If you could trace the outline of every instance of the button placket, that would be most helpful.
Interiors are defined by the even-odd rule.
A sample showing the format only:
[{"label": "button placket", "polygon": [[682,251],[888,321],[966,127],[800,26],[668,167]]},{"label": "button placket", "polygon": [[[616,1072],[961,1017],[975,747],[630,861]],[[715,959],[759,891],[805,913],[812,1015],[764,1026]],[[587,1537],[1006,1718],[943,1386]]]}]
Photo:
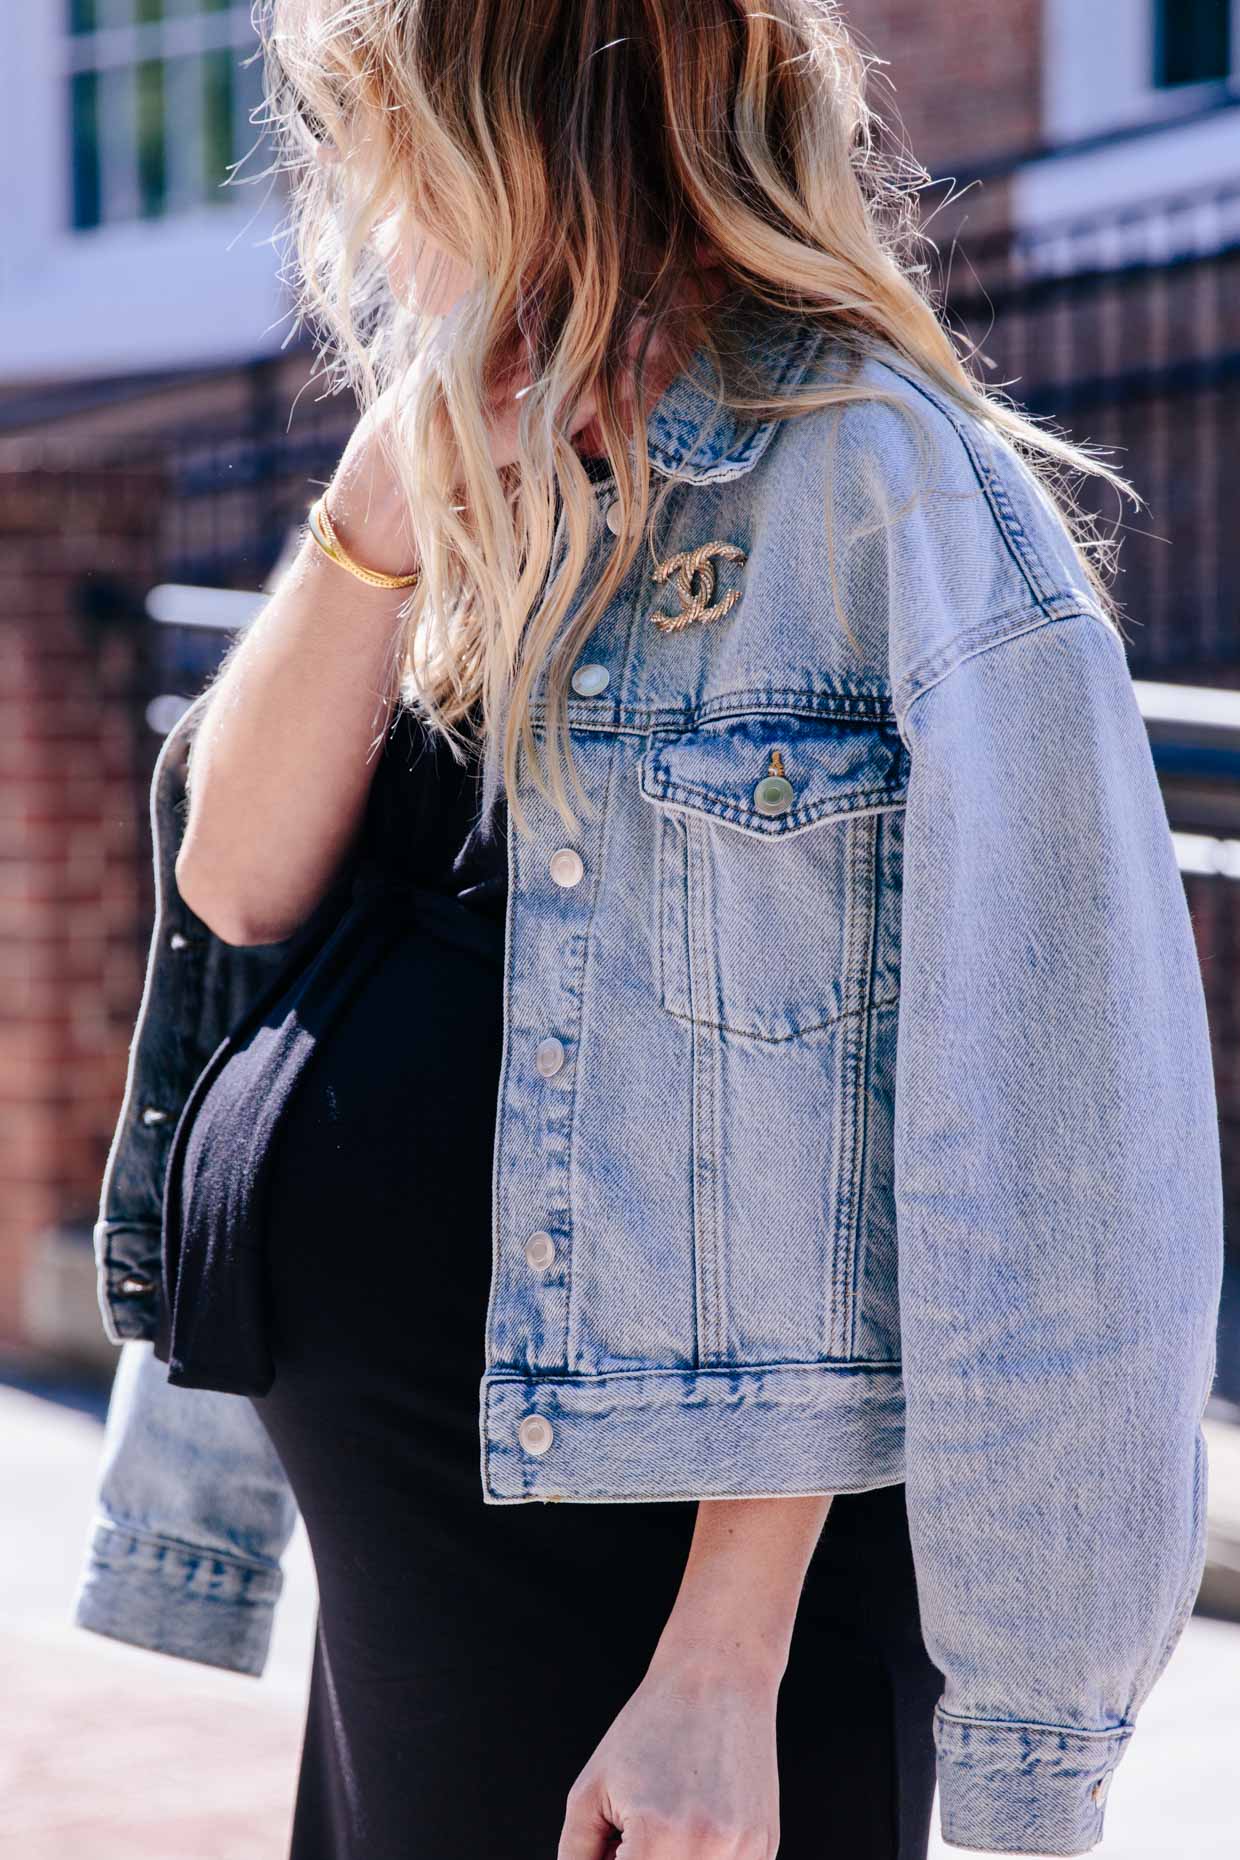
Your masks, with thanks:
[{"label": "button placket", "polygon": [[535,1050],[534,1061],[536,1070],[542,1078],[554,1077],[562,1068],[565,1061],[565,1049],[562,1042],[553,1035],[540,1041]]},{"label": "button placket", "polygon": [[540,1415],[531,1414],[524,1417],[518,1427],[518,1438],[523,1449],[533,1455],[540,1455],[548,1450],[553,1441],[553,1432],[550,1422]]},{"label": "button placket", "polygon": [[553,853],[549,862],[550,875],[557,884],[564,888],[572,888],[579,883],[584,874],[584,864],[579,853],[574,848],[561,848]]},{"label": "button placket", "polygon": [[596,662],[589,662],[579,665],[574,671],[570,680],[572,688],[577,695],[588,697],[598,696],[605,690],[610,681],[610,672],[606,666]]},{"label": "button placket", "polygon": [[530,1236],[525,1245],[525,1256],[528,1264],[532,1270],[541,1272],[551,1265],[556,1255],[555,1244],[550,1234],[543,1230],[539,1230]]},{"label": "button placket", "polygon": [[[549,804],[535,804],[536,838],[513,846],[514,915],[510,951],[512,981],[506,1010],[522,1032],[528,1097],[513,1080],[511,1093],[522,1100],[522,1117],[507,1120],[498,1180],[501,1274],[488,1334],[488,1377],[521,1363],[529,1380],[516,1415],[494,1416],[494,1447],[528,1453],[528,1494],[541,1497],[554,1479],[558,1430],[543,1416],[521,1412],[536,1401],[541,1377],[562,1372],[570,1332],[568,1314],[569,1249],[573,1230],[570,1177],[578,1055],[596,838],[586,827],[578,846],[558,840],[565,827]],[[586,738],[590,792],[605,792],[618,741],[610,734],[591,734]],[[593,698],[610,686],[613,671],[598,661],[585,660],[569,674],[578,698]]]},{"label": "button placket", "polygon": [[533,1272],[545,1272],[556,1255],[556,1244],[548,1234],[540,1228],[526,1242],[526,1262]]}]

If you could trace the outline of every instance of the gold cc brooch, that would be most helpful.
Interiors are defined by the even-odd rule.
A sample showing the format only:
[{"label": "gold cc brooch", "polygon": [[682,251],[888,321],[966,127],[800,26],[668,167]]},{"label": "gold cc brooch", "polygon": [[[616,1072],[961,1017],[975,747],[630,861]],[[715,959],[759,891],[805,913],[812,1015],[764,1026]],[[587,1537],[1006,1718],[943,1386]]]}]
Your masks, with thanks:
[{"label": "gold cc brooch", "polygon": [[740,590],[732,590],[714,605],[716,582],[714,558],[722,558],[742,565],[746,559],[745,552],[734,545],[721,541],[712,541],[674,555],[652,570],[652,579],[661,585],[675,575],[677,589],[682,602],[682,610],[671,615],[655,611],[650,616],[656,626],[665,631],[676,631],[696,621],[706,622],[724,616],[740,597]]}]

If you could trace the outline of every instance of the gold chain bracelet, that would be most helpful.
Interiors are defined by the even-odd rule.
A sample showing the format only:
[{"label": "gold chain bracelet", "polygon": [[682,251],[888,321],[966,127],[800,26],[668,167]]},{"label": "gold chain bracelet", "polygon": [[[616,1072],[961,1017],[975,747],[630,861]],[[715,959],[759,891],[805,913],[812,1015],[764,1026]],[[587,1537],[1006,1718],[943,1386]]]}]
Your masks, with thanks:
[{"label": "gold chain bracelet", "polygon": [[415,585],[421,577],[419,572],[397,576],[389,575],[363,566],[351,558],[340,543],[330,519],[323,492],[309,507],[307,515],[308,528],[317,543],[332,560],[369,585],[390,589],[398,589]]}]

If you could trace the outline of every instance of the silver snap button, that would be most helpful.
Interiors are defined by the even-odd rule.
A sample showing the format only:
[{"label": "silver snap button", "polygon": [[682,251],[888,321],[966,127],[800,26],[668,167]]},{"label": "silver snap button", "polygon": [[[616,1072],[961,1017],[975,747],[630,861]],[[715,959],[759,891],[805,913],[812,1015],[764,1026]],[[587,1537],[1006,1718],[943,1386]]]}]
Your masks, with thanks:
[{"label": "silver snap button", "polygon": [[551,1077],[561,1069],[565,1060],[565,1050],[561,1041],[553,1036],[540,1042],[535,1051],[535,1067],[542,1077]]},{"label": "silver snap button", "polygon": [[753,803],[757,811],[764,815],[776,815],[788,811],[795,797],[793,787],[786,777],[768,775],[758,782],[753,792]]},{"label": "silver snap button", "polygon": [[605,514],[605,520],[608,528],[613,534],[618,536],[621,532],[621,506],[617,499],[610,504]]},{"label": "silver snap button", "polygon": [[539,1231],[530,1236],[525,1247],[525,1257],[529,1266],[538,1271],[544,1270],[554,1261],[556,1250],[554,1242],[549,1234],[544,1231]]},{"label": "silver snap button", "polygon": [[573,689],[577,694],[584,696],[597,696],[604,691],[610,680],[610,672],[606,666],[598,663],[587,663],[577,667],[573,673],[570,681]]},{"label": "silver snap button", "polygon": [[163,1124],[169,1120],[169,1111],[155,1106],[145,1106],[141,1113],[141,1121],[148,1126]]},{"label": "silver snap button", "polygon": [[121,1279],[118,1289],[121,1294],[128,1296],[136,1296],[143,1295],[154,1289],[152,1281],[140,1275],[129,1274]]},{"label": "silver snap button", "polygon": [[169,946],[174,950],[181,951],[189,946],[189,940],[180,930],[175,930],[170,933],[169,940]]},{"label": "silver snap button", "polygon": [[562,887],[569,888],[576,885],[584,875],[584,866],[580,855],[573,849],[558,849],[551,857],[549,864],[550,873],[555,882]]},{"label": "silver snap button", "polygon": [[536,1455],[544,1453],[552,1444],[553,1432],[550,1424],[542,1415],[528,1415],[519,1423],[518,1436],[521,1445],[528,1453]]}]

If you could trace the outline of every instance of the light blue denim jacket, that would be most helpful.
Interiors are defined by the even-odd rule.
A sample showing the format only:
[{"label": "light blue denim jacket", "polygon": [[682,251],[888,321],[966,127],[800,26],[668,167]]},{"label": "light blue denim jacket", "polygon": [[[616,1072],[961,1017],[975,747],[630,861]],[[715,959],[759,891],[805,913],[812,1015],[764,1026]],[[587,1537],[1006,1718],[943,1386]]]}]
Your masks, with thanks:
[{"label": "light blue denim jacket", "polygon": [[[943,1831],[950,1843],[1019,1853],[1079,1854],[1100,1838],[1106,1785],[1191,1609],[1204,1559],[1206,1467],[1200,1421],[1212,1380],[1223,1239],[1218,1125],[1204,997],[1184,889],[1121,638],[1099,609],[1060,520],[1015,451],[886,350],[871,349],[855,379],[890,398],[776,423],[720,415],[687,373],[671,385],[649,423],[653,466],[677,481],[654,533],[578,661],[569,712],[576,764],[596,811],[574,836],[526,780],[532,841],[510,832],[504,1047],[494,1156],[493,1265],[479,1406],[480,1501],[623,1501],[856,1491],[905,1480],[926,1642],[946,1681],[936,1720]],[[265,1620],[236,1631],[243,1611],[270,1608],[292,1513],[248,1403],[210,1387],[210,1364],[128,1365],[78,1617],[87,1626],[255,1671],[265,1655]],[[99,1218],[101,1302],[111,1336],[146,1337],[157,1252],[136,1263],[113,1163],[136,1136],[142,1090],[134,1065]],[[843,376],[847,351],[793,319],[755,312],[754,355],[778,383]],[[153,1634],[136,1620],[156,1587],[162,1606]],[[594,548],[610,547],[601,492]],[[696,568],[676,556],[718,544]]]}]

